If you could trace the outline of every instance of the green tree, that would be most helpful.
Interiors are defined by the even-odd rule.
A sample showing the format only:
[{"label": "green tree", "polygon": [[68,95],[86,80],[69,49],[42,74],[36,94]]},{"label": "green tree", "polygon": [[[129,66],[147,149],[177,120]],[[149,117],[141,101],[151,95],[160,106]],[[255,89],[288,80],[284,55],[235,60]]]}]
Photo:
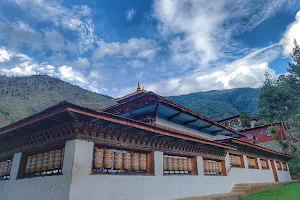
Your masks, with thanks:
[{"label": "green tree", "polygon": [[[280,76],[278,79],[270,77],[270,74],[266,73],[266,78],[262,87],[261,90],[259,102],[260,113],[260,117],[267,123],[272,123],[276,122],[281,121],[289,127],[288,134],[289,139],[296,145],[300,143],[300,78],[300,48],[296,41],[294,41],[294,46],[293,51],[291,55],[292,61],[288,66],[288,74]],[[283,143],[282,144],[283,150],[287,144]]]},{"label": "green tree", "polygon": [[252,118],[251,115],[247,112],[242,112],[240,115],[241,125],[242,123],[242,128],[247,128],[251,127],[251,122]]}]

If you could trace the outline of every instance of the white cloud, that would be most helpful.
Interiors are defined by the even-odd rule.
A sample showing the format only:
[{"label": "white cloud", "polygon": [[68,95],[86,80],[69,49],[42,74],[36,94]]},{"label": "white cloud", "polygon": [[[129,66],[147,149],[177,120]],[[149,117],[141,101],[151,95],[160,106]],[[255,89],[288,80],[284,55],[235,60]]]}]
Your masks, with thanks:
[{"label": "white cloud", "polygon": [[[0,64],[5,64],[5,67],[0,67],[0,74],[12,75],[17,76],[28,76],[38,74],[43,74],[55,77],[58,77],[63,80],[80,86],[87,89],[97,92],[101,92],[105,89],[101,87],[101,79],[100,72],[93,70],[89,72],[82,70],[78,70],[70,66],[65,65],[61,66],[55,66],[45,62],[41,63],[37,62],[33,59],[24,54],[2,48],[0,48]],[[81,65],[86,65],[87,59],[79,57],[77,60],[81,67],[84,67]]]},{"label": "white cloud", "polygon": [[85,86],[92,91],[96,92],[100,92],[104,89],[101,86],[100,80],[101,82],[101,77],[100,72],[96,71],[91,71],[89,74],[87,80],[90,82]]},{"label": "white cloud", "polygon": [[160,49],[155,41],[151,39],[141,38],[133,38],[124,43],[115,42],[107,43],[103,40],[99,41],[99,47],[95,50],[93,55],[93,59],[98,60],[103,59],[105,56],[120,55],[128,58],[133,57],[145,59],[149,60],[153,59],[153,58]]},{"label": "white cloud", "polygon": [[0,63],[2,63],[6,62],[10,60],[12,56],[5,48],[0,48]]},{"label": "white cloud", "polygon": [[[201,91],[236,88],[243,87],[260,87],[265,78],[264,74],[267,70],[272,76],[277,76],[276,72],[269,67],[268,63],[272,60],[279,56],[282,50],[280,44],[275,44],[264,48],[255,50],[250,53],[246,56],[231,63],[218,63],[218,67],[212,68],[213,67],[208,67],[202,70],[194,71],[189,75],[184,76],[161,81],[145,83],[145,89],[152,91],[164,96],[184,94]],[[117,96],[125,95],[126,93],[134,91],[134,86],[129,88],[124,88],[117,92]]]},{"label": "white cloud", "polygon": [[294,46],[294,39],[296,39],[299,44],[300,42],[300,11],[298,11],[295,17],[295,21],[293,23],[289,25],[283,37],[280,42],[283,46],[284,50],[283,53],[284,55],[289,56],[292,52],[292,50]]},{"label": "white cloud", "polygon": [[140,68],[144,67],[145,64],[143,64],[145,63],[139,60],[131,60],[126,64],[130,67],[135,68]]},{"label": "white cloud", "polygon": [[70,81],[73,82],[86,83],[84,75],[76,71],[71,67],[69,66],[62,66],[58,68],[58,70],[60,77],[64,80]]},{"label": "white cloud", "polygon": [[21,21],[16,22],[14,23],[10,23],[6,21],[4,22],[0,22],[0,40],[2,37],[2,42],[6,44],[8,45],[6,46],[19,47],[25,45],[31,49],[40,49],[42,45],[42,35],[36,31],[27,24]]},{"label": "white cloud", "polygon": [[130,9],[127,11],[126,10],[125,17],[126,15],[126,20],[130,22],[131,21],[133,20],[135,13],[136,12],[135,9],[132,8]]},{"label": "white cloud", "polygon": [[54,51],[60,51],[64,49],[65,47],[65,43],[63,35],[59,32],[55,30],[51,30],[49,31],[45,31],[44,34],[46,44]]},{"label": "white cloud", "polygon": [[85,69],[89,68],[90,64],[89,60],[87,58],[83,58],[79,57],[75,62],[74,60],[73,66],[78,69]]},{"label": "white cloud", "polygon": [[113,55],[119,53],[121,50],[121,44],[117,42],[107,43],[105,41],[101,40],[98,45],[100,46],[94,51],[93,56],[94,59],[99,60],[103,58],[107,55]]},{"label": "white cloud", "polygon": [[236,48],[231,44],[236,42],[232,40],[233,36],[245,31],[251,30],[273,15],[279,10],[290,4],[293,0],[266,0],[262,1],[244,0],[222,0],[218,1],[194,0],[156,0],[154,4],[154,15],[159,21],[159,33],[168,40],[170,40],[169,47],[171,54],[171,61],[184,67],[191,66],[197,68],[223,58],[240,48]]},{"label": "white cloud", "polygon": [[15,2],[19,7],[25,10],[29,14],[33,16],[38,20],[46,21],[50,21],[54,23],[58,27],[68,30],[75,31],[78,37],[78,46],[81,51],[85,51],[92,47],[95,40],[94,30],[94,26],[91,17],[91,10],[87,5],[79,6],[73,6],[72,8],[68,8],[61,5],[59,1],[32,0],[19,0]]}]

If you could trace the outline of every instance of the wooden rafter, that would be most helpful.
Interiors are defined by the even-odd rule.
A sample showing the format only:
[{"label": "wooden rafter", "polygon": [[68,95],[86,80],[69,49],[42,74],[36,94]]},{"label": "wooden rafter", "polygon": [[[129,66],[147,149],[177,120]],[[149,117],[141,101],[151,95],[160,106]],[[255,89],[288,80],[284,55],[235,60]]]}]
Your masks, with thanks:
[{"label": "wooden rafter", "polygon": [[182,112],[181,111],[177,113],[168,117],[168,120],[172,120],[174,118],[179,116]]},{"label": "wooden rafter", "polygon": [[58,122],[64,123],[65,121],[60,120],[52,118],[47,118],[47,119]]},{"label": "wooden rafter", "polygon": [[215,135],[216,134],[220,132],[224,131],[224,129],[219,129],[221,130],[211,131],[211,134]]},{"label": "wooden rafter", "polygon": [[211,123],[210,125],[202,126],[198,128],[198,130],[207,129],[205,128],[209,128],[213,125]]},{"label": "wooden rafter", "polygon": [[198,121],[198,119],[193,119],[195,120],[191,120],[184,122],[184,125],[191,124],[189,123],[194,123]]},{"label": "wooden rafter", "polygon": [[73,119],[78,120],[79,120],[78,115],[77,117],[76,113],[68,111],[67,111],[71,116]]},{"label": "wooden rafter", "polygon": [[160,105],[158,102],[155,108],[155,111],[154,116],[157,116],[157,113],[159,109],[159,105]]}]

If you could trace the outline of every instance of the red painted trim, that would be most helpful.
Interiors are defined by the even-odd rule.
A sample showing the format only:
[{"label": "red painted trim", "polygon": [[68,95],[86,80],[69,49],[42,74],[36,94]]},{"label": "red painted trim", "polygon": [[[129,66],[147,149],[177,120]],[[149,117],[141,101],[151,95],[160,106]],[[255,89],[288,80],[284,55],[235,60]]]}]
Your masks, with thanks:
[{"label": "red painted trim", "polygon": [[287,154],[286,154],[274,151],[270,149],[269,149],[256,145],[250,143],[235,139],[232,139],[232,142],[238,144],[244,145],[250,147],[263,151],[268,152],[274,154],[281,155],[279,156],[284,156],[289,158],[293,158],[295,157]]},{"label": "red painted trim", "polygon": [[236,150],[238,150],[234,147],[228,146],[224,144],[217,143],[212,141],[196,138],[191,137],[193,136],[186,136],[181,134],[174,131],[165,130],[165,129],[151,125],[140,122],[135,121],[130,119],[124,118],[107,113],[97,113],[95,110],[95,113],[84,111],[74,108],[69,108],[66,110],[82,114],[100,119],[101,119],[117,123],[124,125],[133,127],[153,132],[163,135],[173,137],[180,138],[180,139],[192,141],[200,143],[219,147],[227,149]]},{"label": "red painted trim", "polygon": [[10,132],[23,127],[27,125],[31,124],[44,119],[49,118],[57,114],[67,111],[67,107],[63,105],[62,105],[63,107],[60,106],[58,107],[53,108],[53,110],[48,109],[36,114],[21,120],[15,123],[9,125],[0,129],[0,135]]}]

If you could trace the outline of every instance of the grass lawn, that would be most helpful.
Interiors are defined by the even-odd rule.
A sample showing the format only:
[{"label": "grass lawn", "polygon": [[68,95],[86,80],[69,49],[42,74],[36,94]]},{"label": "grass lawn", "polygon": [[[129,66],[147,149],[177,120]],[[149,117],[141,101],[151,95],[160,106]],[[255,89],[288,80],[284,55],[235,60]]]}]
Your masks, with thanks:
[{"label": "grass lawn", "polygon": [[240,198],[239,200],[300,200],[300,182],[296,182],[298,183],[292,183],[284,186],[280,188],[270,190],[256,193],[244,198]]}]

